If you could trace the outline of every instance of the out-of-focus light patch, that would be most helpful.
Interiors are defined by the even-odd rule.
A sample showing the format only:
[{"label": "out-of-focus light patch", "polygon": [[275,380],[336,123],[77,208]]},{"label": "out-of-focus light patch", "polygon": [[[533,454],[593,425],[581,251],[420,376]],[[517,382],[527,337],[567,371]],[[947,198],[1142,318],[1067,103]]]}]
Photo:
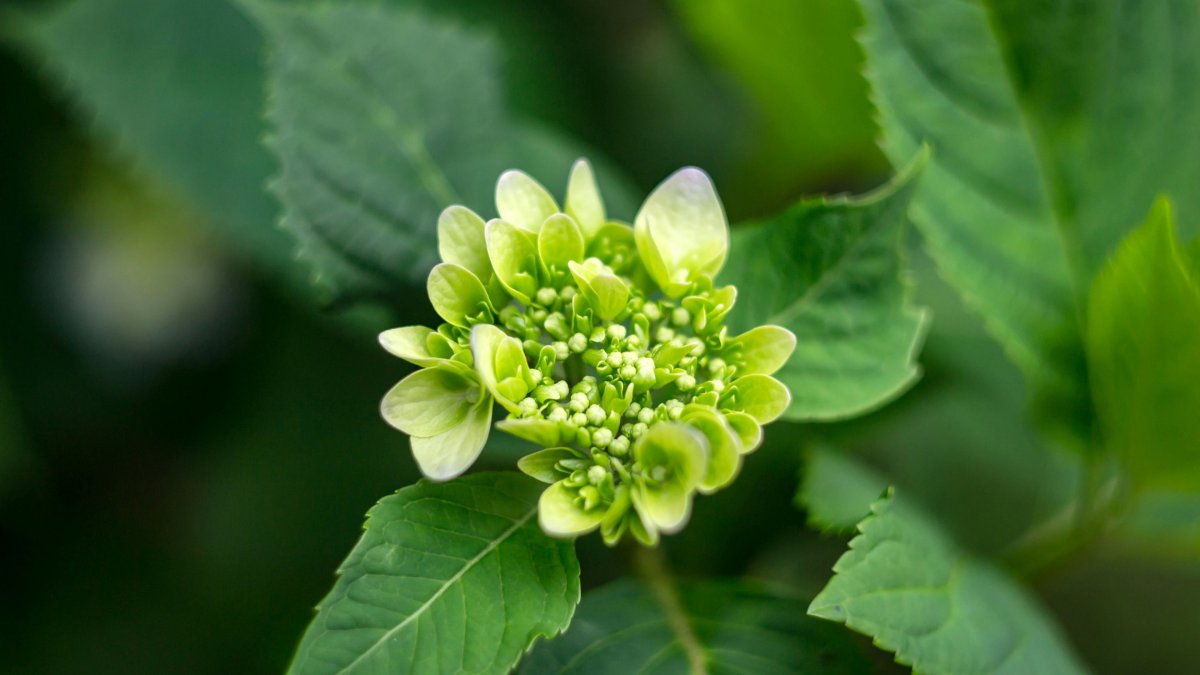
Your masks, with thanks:
[{"label": "out-of-focus light patch", "polygon": [[59,230],[51,234],[36,268],[42,305],[51,321],[102,375],[120,385],[136,387],[148,384],[172,366],[208,363],[226,353],[242,324],[245,290],[217,249],[205,239],[204,230],[182,207],[101,168],[91,172]]}]

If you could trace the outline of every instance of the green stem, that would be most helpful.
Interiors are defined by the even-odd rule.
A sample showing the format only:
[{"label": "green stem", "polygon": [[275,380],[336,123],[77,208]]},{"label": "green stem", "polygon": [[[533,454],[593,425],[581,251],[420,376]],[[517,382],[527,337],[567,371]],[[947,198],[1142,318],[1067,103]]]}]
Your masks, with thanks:
[{"label": "green stem", "polygon": [[660,549],[638,546],[634,554],[634,564],[638,574],[645,582],[666,616],[669,625],[679,641],[689,665],[689,669],[692,675],[708,675],[707,657],[689,622],[672,579],[665,557]]},{"label": "green stem", "polygon": [[582,380],[584,372],[584,365],[582,358],[579,354],[573,354],[564,361],[565,378],[569,386],[573,387]]}]

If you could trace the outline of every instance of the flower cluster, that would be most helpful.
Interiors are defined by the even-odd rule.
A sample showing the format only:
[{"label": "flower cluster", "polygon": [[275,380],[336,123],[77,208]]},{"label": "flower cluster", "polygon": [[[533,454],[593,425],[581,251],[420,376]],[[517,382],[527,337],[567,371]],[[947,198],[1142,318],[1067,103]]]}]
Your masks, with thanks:
[{"label": "flower cluster", "polygon": [[728,252],[729,230],[721,203],[708,176],[697,168],[680,169],[657,187],[641,208],[632,226],[608,219],[589,164],[580,159],[571,170],[563,211],[543,186],[519,170],[502,174],[496,192],[497,219],[487,221],[461,205],[445,209],[437,224],[441,259],[428,278],[428,296],[444,323],[435,330],[417,325],[381,333],[381,344],[393,354],[422,367],[385,394],[381,413],[390,424],[410,435],[413,453],[424,475],[444,481],[464,472],[478,457],[489,434],[494,402],[508,412],[496,427],[544,448],[519,460],[520,470],[549,484],[539,501],[539,521],[547,534],[570,537],[599,528],[606,542],[614,545],[627,531],[648,546],[687,523],[694,493],[712,493],[734,480],[744,455],[761,444],[761,426],[780,416],[791,401],[788,389],[771,375],[789,359],[796,338],[785,328],[764,325],[731,338],[723,322],[738,296],[735,287],[713,285]]}]

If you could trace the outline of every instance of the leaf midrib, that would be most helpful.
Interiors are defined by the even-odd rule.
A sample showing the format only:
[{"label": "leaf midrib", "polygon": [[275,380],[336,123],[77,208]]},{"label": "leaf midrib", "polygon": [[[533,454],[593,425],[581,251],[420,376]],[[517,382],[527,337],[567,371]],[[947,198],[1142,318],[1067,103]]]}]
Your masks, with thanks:
[{"label": "leaf midrib", "polygon": [[396,626],[387,631],[353,661],[346,665],[340,672],[347,672],[351,670],[410,623],[421,616],[430,607],[450,588],[454,585],[471,569],[530,520],[537,511],[537,505],[533,504],[526,514],[485,547],[474,557],[466,562],[462,568],[443,583],[441,587],[425,602]]}]

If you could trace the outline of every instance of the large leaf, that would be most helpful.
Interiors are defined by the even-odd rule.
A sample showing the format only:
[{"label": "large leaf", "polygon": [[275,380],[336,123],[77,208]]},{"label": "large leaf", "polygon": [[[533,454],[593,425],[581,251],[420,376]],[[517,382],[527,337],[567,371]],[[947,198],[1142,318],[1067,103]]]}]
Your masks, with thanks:
[{"label": "large leaf", "polygon": [[1125,239],[1112,259],[1096,278],[1089,299],[1087,344],[1092,386],[1107,446],[1121,455],[1135,482],[1145,486],[1191,490],[1200,489],[1200,285],[1177,240],[1169,201],[1160,199],[1143,225]]},{"label": "large leaf", "polygon": [[395,11],[379,5],[287,5],[269,2],[245,2],[268,34],[271,48],[268,116],[275,131],[270,145],[280,157],[283,172],[274,187],[284,205],[284,225],[299,237],[302,255],[316,266],[318,282],[334,296],[384,294],[423,278],[437,260],[436,224],[439,211],[455,202],[478,207],[490,202],[491,189],[502,167],[501,142],[505,130],[495,50],[489,42],[473,34],[428,20],[416,13]]},{"label": "large leaf", "polygon": [[339,569],[339,578],[301,642],[290,672],[299,673],[367,672],[443,673],[506,673],[537,637],[554,635],[567,627],[579,598],[579,569],[571,543],[549,538],[540,531],[535,513],[542,484],[515,473],[476,473],[449,483],[436,484],[424,480],[380,501],[369,513],[365,534]]},{"label": "large leaf", "polygon": [[680,585],[677,599],[664,604],[652,589],[641,583],[627,579],[588,593],[569,631],[553,641],[536,646],[519,671],[528,674],[618,675],[699,672],[688,664],[703,663],[709,673],[739,673],[758,675],[793,673],[865,673],[871,671],[862,652],[850,637],[804,615],[804,601],[748,583],[697,583]]},{"label": "large leaf", "polygon": [[889,495],[871,506],[872,514],[859,525],[860,535],[850,542],[850,550],[834,565],[835,576],[811,603],[809,614],[842,623],[873,638],[877,645],[895,653],[897,661],[929,675],[1013,674],[1018,675],[1081,673],[1087,670],[1070,649],[1057,626],[1026,591],[1003,572],[958,550],[933,524]]},{"label": "large leaf", "polygon": [[1167,190],[1186,200],[1180,210],[1191,215],[1200,204],[1200,52],[1200,12],[1191,0],[1170,0],[1148,4],[996,1],[970,0],[959,2],[862,0],[868,22],[862,41],[868,55],[868,72],[884,129],[884,150],[894,163],[906,160],[923,141],[934,146],[934,159],[915,199],[913,217],[945,276],[980,314],[1023,371],[1053,430],[1081,445],[1088,441],[1090,420],[1081,330],[1085,294],[1091,277],[1125,230],[1133,225],[1158,191]]},{"label": "large leaf", "polygon": [[[368,296],[394,297],[408,292],[406,284],[423,279],[437,259],[436,222],[442,208],[460,203],[487,215],[492,213],[494,183],[508,165],[522,168],[550,184],[565,183],[569,162],[575,158],[567,141],[507,117],[500,91],[499,57],[491,40],[417,13],[364,4],[300,6],[250,0],[243,3],[266,29],[272,49],[268,116],[275,130],[270,144],[280,158],[283,172],[274,186],[284,206],[283,224],[299,238],[302,256],[315,266],[318,283],[332,301]],[[616,189],[618,205],[627,203]]]},{"label": "large leaf", "polygon": [[62,86],[97,134],[146,175],[165,183],[199,210],[236,250],[270,271],[300,284],[305,272],[294,264],[291,239],[276,227],[277,206],[262,187],[272,171],[273,160],[260,141],[266,127],[261,118],[263,78],[259,64],[261,45],[255,26],[226,2],[210,0],[74,0],[36,14],[12,16],[10,35]]},{"label": "large leaf", "polygon": [[925,312],[910,305],[901,244],[906,211],[926,156],[923,151],[891,184],[859,199],[844,197],[803,201],[769,222],[735,230],[729,262],[720,279],[738,286],[739,300],[730,320],[735,331],[763,324],[779,324],[791,330],[797,337],[796,350],[775,376],[789,386],[793,401],[784,416],[792,420],[833,419],[864,413],[898,396],[918,378],[921,370],[914,360],[928,320]]}]

